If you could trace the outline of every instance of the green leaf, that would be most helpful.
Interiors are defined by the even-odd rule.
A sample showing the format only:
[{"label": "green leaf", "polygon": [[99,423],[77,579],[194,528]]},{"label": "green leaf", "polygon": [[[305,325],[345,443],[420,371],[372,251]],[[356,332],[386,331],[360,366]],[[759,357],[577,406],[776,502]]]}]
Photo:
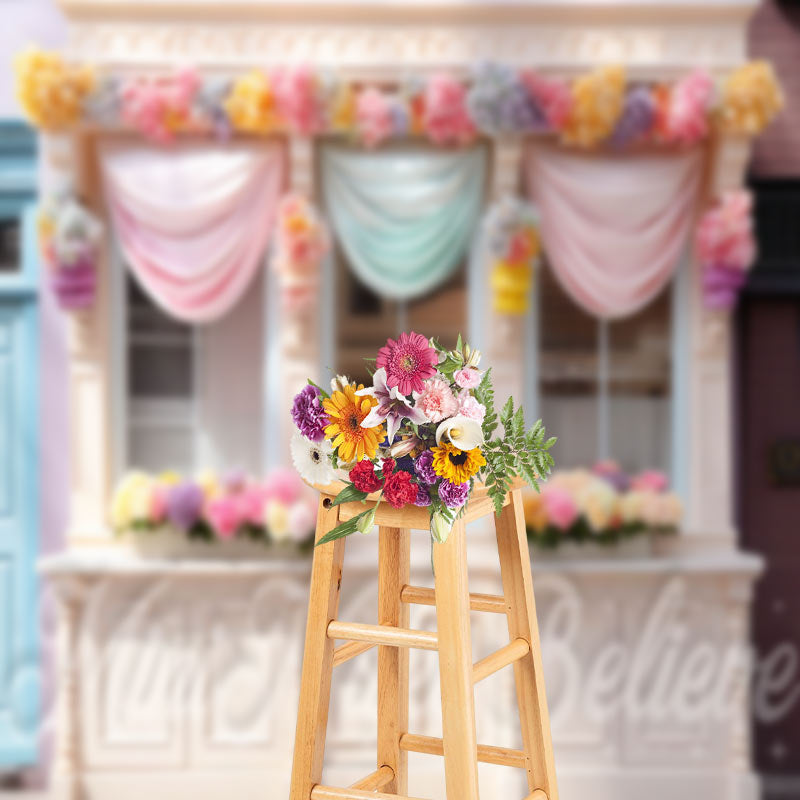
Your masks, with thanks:
[{"label": "green leaf", "polygon": [[368,495],[367,493],[357,489],[353,484],[349,484],[342,489],[333,501],[331,506],[336,506],[346,502],[363,501]]},{"label": "green leaf", "polygon": [[307,380],[308,385],[311,385],[319,390],[322,398],[327,399],[330,397],[329,393],[325,391],[322,387],[310,379]]}]

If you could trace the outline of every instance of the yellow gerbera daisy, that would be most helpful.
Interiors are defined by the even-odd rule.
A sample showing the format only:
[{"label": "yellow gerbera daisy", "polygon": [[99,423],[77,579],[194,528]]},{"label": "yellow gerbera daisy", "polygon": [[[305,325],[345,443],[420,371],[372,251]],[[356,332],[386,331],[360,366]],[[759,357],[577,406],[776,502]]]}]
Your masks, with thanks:
[{"label": "yellow gerbera daisy", "polygon": [[334,391],[330,398],[323,400],[323,406],[331,421],[324,429],[325,437],[330,439],[333,447],[338,449],[338,461],[348,463],[356,460],[360,460],[365,456],[372,460],[375,456],[378,445],[385,437],[384,424],[369,428],[361,427],[361,422],[366,418],[373,406],[377,404],[377,399],[371,396],[356,396],[355,392],[365,388],[362,384],[348,384],[340,391]]},{"label": "yellow gerbera daisy", "polygon": [[453,483],[464,483],[477,473],[486,463],[481,451],[478,447],[465,451],[460,449],[449,443],[443,443],[442,446],[432,447],[433,459],[432,466],[435,473]]}]

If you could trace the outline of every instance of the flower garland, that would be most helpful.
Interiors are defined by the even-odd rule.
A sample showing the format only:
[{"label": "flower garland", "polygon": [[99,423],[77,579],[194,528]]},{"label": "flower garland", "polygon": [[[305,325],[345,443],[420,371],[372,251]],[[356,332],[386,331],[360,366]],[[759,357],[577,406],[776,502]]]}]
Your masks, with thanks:
[{"label": "flower garland", "polygon": [[284,306],[291,310],[307,309],[312,306],[317,295],[321,264],[330,247],[330,239],[327,227],[311,203],[300,194],[290,194],[283,197],[278,207],[275,237],[270,266],[279,275]]},{"label": "flower garland", "polygon": [[659,471],[648,470],[629,477],[613,462],[601,462],[591,470],[582,469],[555,472],[542,487],[541,493],[526,493],[523,499],[528,538],[541,547],[554,548],[567,541],[609,544],[644,533],[671,533],[678,529],[682,515],[681,501],[674,492],[669,492],[667,477]]},{"label": "flower garland", "polygon": [[241,475],[230,475],[222,479],[209,472],[191,480],[172,472],[151,475],[137,471],[125,475],[115,489],[110,509],[111,526],[119,533],[131,531],[152,532],[170,527],[184,533],[189,539],[208,541],[228,541],[238,537],[266,543],[293,543],[301,545],[309,541],[314,529],[316,516],[314,505],[304,485],[293,470],[279,469],[269,474],[262,483]]},{"label": "flower garland", "polygon": [[107,125],[126,124],[154,141],[167,142],[181,131],[207,131],[225,139],[232,130],[265,135],[283,133],[305,136],[339,134],[351,137],[372,148],[390,139],[421,135],[438,145],[464,145],[478,136],[545,134],[557,136],[563,143],[582,148],[631,146],[644,142],[667,145],[687,145],[706,137],[714,126],[732,134],[757,135],[783,107],[783,95],[771,65],[763,60],[744,64],[716,83],[705,70],[698,70],[672,84],[629,83],[624,66],[604,66],[569,80],[495,63],[477,65],[468,81],[444,72],[407,80],[394,91],[347,82],[335,74],[305,65],[252,71],[227,80],[200,78],[194,70],[181,70],[161,77],[97,78],[92,68],[66,65],[59,55],[31,48],[16,59],[17,96],[30,122],[46,130],[63,129],[84,120]]},{"label": "flower garland", "polygon": [[522,315],[528,312],[530,304],[530,295],[535,269],[539,262],[541,247],[538,215],[533,206],[512,196],[507,196],[491,207],[485,219],[487,246],[493,264],[490,275],[490,284],[493,291],[493,307],[499,314]]},{"label": "flower garland", "polygon": [[[346,485],[333,502],[364,501],[370,493],[380,493],[381,498],[397,509],[410,505],[429,508],[431,533],[434,541],[445,542],[456,519],[463,513],[477,477],[482,477],[499,514],[513,477],[520,474],[533,487],[554,465],[550,450],[556,438],[545,439],[545,430],[540,420],[526,433],[522,408],[516,410],[510,398],[499,415],[495,412],[491,370],[479,371],[481,354],[458,339],[455,349],[447,351],[437,341],[412,332],[387,341],[375,358],[371,387],[353,383],[341,375],[333,379],[329,392],[310,382],[295,398],[291,413],[297,429],[291,444],[293,462],[306,482],[324,486],[338,477],[346,477]],[[375,517],[375,505],[331,530],[317,544],[372,529]],[[503,427],[503,435],[496,434],[499,422]]]},{"label": "flower garland", "polygon": [[102,225],[70,192],[47,199],[41,206],[38,215],[38,236],[40,253],[49,270],[52,289],[61,308],[74,311],[88,308],[94,301],[97,283],[97,265]]},{"label": "flower garland", "polygon": [[702,283],[704,304],[707,309],[729,311],[736,305],[739,293],[756,258],[756,246],[753,231],[751,194],[745,190],[735,190],[723,194],[714,205],[701,218],[696,229],[696,252],[703,271]]}]

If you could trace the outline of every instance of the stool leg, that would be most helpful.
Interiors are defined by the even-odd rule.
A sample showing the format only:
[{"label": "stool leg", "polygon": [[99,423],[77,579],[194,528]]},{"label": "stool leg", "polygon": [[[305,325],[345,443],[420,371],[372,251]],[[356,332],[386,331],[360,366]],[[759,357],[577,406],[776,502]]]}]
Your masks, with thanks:
[{"label": "stool leg", "polygon": [[[290,795],[290,800],[309,800],[313,786],[321,782],[335,642],[327,637],[327,625],[337,616],[345,541],[343,538],[316,548],[314,552],[301,682]],[[317,541],[338,524],[339,507],[325,508],[326,498],[323,494],[320,498],[316,535]]]},{"label": "stool leg", "polygon": [[[382,791],[388,794],[407,795],[407,773],[408,755],[399,748],[400,735],[408,732],[409,676],[409,649],[404,647],[378,646],[378,662],[377,767],[390,766],[396,776]],[[379,571],[378,624],[404,628],[409,628],[409,606],[400,599],[403,586],[409,583],[410,573],[410,533],[409,529],[379,527]]]},{"label": "stool leg", "polygon": [[514,663],[514,670],[524,749],[528,763],[528,785],[531,792],[537,789],[543,790],[549,800],[558,800],[558,796],[538,628],[521,494],[518,489],[511,493],[511,499],[495,522],[504,594],[508,610],[508,626],[511,639],[524,638],[530,643],[529,654]]},{"label": "stool leg", "polygon": [[463,521],[457,521],[446,543],[436,543],[433,547],[442,715],[444,760],[447,800],[478,800],[477,745],[475,724],[469,594],[468,582],[465,527]]}]

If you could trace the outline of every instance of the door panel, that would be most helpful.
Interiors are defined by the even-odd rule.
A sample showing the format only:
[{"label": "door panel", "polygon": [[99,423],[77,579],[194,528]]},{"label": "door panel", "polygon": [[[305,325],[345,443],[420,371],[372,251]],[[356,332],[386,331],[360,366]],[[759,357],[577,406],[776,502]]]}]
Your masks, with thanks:
[{"label": "door panel", "polygon": [[[38,371],[40,362],[37,339],[37,294],[16,291],[6,298],[0,281],[0,769],[36,764],[40,689],[40,674],[38,644],[38,585],[35,570],[39,533]],[[32,213],[25,218],[24,248],[32,259]]]}]

